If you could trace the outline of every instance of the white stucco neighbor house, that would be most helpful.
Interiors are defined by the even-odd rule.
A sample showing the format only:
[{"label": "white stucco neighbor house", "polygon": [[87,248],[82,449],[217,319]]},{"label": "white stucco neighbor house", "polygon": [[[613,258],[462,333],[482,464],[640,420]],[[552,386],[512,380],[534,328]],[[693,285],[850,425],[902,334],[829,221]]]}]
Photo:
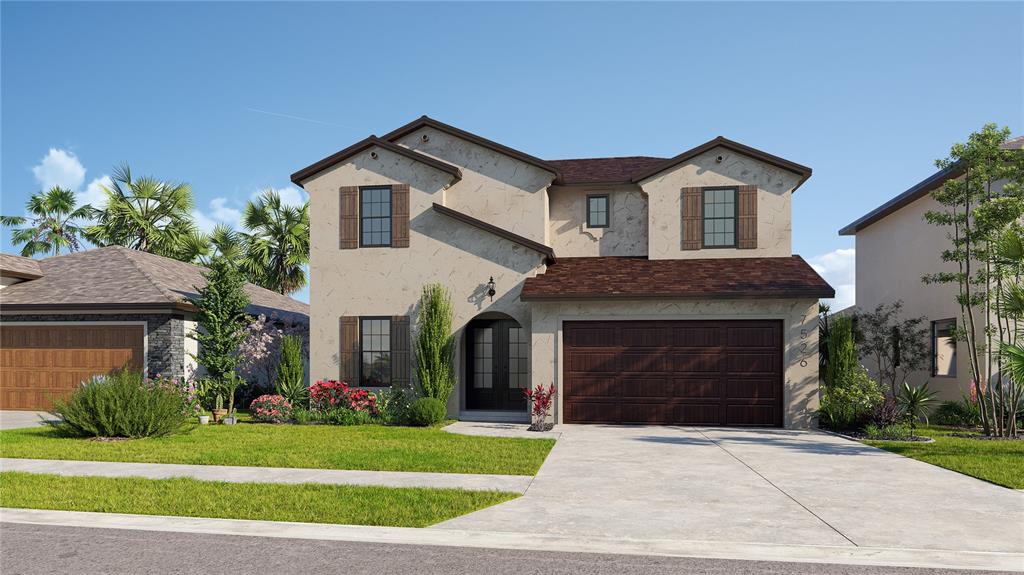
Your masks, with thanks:
[{"label": "white stucco neighbor house", "polygon": [[425,283],[440,282],[452,293],[457,334],[458,387],[448,406],[450,415],[464,419],[521,421],[529,419],[523,389],[554,384],[558,391],[555,417],[557,422],[728,425],[805,427],[813,425],[818,402],[817,299],[834,295],[833,289],[791,250],[791,203],[794,192],[812,175],[809,168],[721,137],[669,158],[641,156],[546,161],[424,116],[381,137],[371,136],[292,174],[291,180],[309,193],[311,205],[311,379],[339,379],[367,387],[410,384],[418,298]]},{"label": "white stucco neighbor house", "polygon": [[[925,213],[942,208],[931,194],[949,180],[962,177],[962,171],[955,168],[936,172],[841,229],[838,234],[855,237],[856,309],[872,310],[879,305],[902,301],[904,317],[926,317],[930,331],[930,362],[923,372],[914,375],[913,384],[918,385],[926,381],[940,400],[957,400],[969,391],[972,384],[970,361],[966,353],[957,353],[966,343],[954,341],[952,332],[961,321],[961,309],[956,299],[959,288],[954,284],[924,284],[921,280],[924,275],[945,271],[955,271],[955,265],[941,261],[941,252],[949,246],[948,229],[929,224],[924,218]],[[1005,149],[1024,149],[1024,136],[1003,143]]]}]

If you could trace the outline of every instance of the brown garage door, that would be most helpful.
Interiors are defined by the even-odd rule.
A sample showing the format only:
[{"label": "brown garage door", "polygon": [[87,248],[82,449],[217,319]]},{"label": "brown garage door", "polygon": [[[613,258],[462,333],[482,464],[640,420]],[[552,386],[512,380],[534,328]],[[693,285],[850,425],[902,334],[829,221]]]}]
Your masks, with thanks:
[{"label": "brown garage door", "polygon": [[564,322],[564,403],[567,422],[753,426],[782,426],[782,327],[780,321],[646,321]]},{"label": "brown garage door", "polygon": [[0,324],[0,409],[50,409],[54,397],[65,397],[85,379],[127,365],[137,368],[143,368],[144,340],[142,325],[120,326],[91,326],[87,325],[21,326]]}]

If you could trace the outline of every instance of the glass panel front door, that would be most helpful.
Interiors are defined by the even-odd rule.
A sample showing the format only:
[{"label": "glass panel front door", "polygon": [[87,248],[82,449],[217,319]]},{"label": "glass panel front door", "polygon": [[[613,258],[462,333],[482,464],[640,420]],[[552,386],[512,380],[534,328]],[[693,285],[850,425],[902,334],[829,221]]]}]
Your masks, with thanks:
[{"label": "glass panel front door", "polygon": [[466,339],[467,355],[466,373],[468,382],[466,409],[526,411],[526,400],[522,392],[530,386],[529,342],[527,332],[513,320],[477,320],[470,323]]}]

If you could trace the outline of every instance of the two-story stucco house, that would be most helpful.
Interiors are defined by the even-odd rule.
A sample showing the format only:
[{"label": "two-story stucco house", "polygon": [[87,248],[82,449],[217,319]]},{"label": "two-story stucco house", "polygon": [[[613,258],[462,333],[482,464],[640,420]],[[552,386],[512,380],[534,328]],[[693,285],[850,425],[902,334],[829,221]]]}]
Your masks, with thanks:
[{"label": "two-story stucco house", "polygon": [[[956,400],[969,391],[973,380],[969,359],[963,342],[957,343],[952,336],[955,328],[962,323],[960,306],[957,300],[958,287],[954,284],[922,284],[922,276],[944,271],[956,271],[956,265],[942,261],[941,252],[951,244],[947,236],[949,229],[928,223],[924,218],[927,212],[941,209],[941,205],[930,194],[950,180],[962,177],[962,171],[955,168],[938,171],[841,229],[840,235],[855,236],[856,308],[872,311],[878,305],[902,301],[904,317],[926,317],[930,332],[930,360],[925,370],[913,376],[912,384],[919,385],[927,381],[940,400]],[[1024,136],[1003,143],[1004,149],[1024,149]]]},{"label": "two-story stucco house", "polygon": [[423,285],[438,281],[450,290],[454,304],[459,385],[449,404],[449,414],[465,419],[527,420],[524,388],[554,384],[558,391],[555,421],[574,422],[810,427],[818,404],[817,299],[833,296],[833,289],[798,256],[791,255],[791,201],[795,190],[812,174],[809,168],[720,137],[671,158],[641,157],[543,160],[424,116],[381,137],[372,136],[294,173],[291,180],[309,193],[311,205],[311,377],[338,379],[369,387],[409,383],[418,299]]}]

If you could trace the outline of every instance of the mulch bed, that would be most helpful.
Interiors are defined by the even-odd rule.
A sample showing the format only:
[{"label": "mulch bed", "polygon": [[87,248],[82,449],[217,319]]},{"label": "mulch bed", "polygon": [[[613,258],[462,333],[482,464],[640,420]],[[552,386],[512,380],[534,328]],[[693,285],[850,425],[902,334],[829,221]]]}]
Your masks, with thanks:
[{"label": "mulch bed", "polygon": [[1024,436],[1019,435],[1015,437],[987,436],[979,433],[957,432],[959,433],[950,433],[949,436],[953,437],[976,440],[991,441],[1024,441]]}]

